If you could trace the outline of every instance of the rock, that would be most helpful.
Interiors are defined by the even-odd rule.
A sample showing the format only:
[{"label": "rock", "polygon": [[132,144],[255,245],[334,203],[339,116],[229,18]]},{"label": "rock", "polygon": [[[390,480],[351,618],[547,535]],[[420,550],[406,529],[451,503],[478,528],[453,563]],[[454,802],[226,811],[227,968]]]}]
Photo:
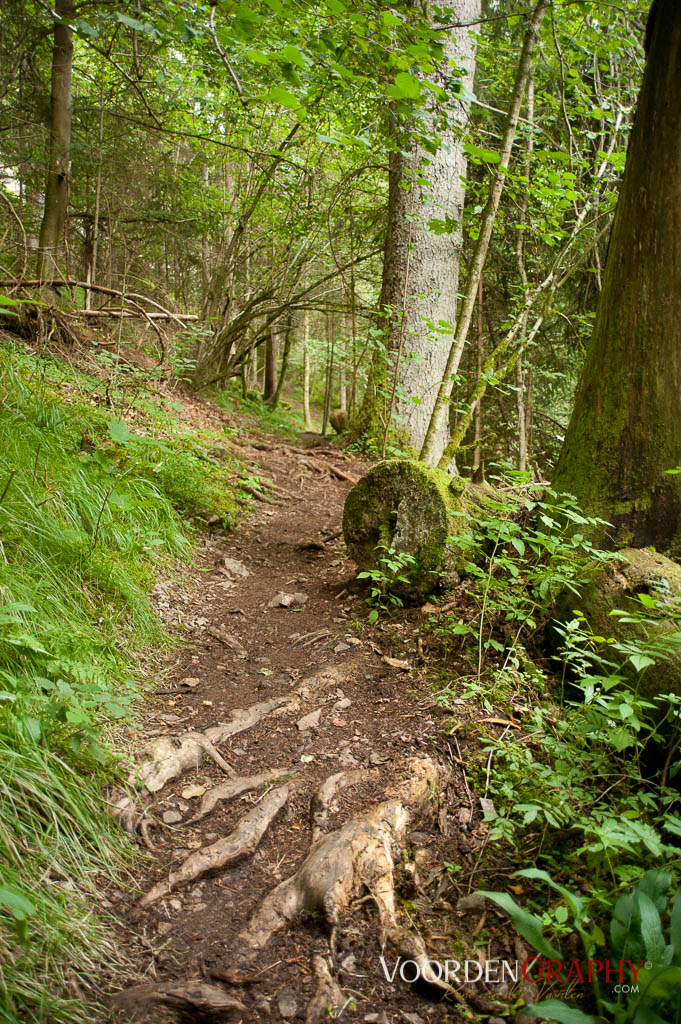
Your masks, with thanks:
[{"label": "rock", "polygon": [[456,902],[456,910],[461,913],[483,912],[486,907],[486,897],[475,893],[470,894],[462,897]]},{"label": "rock", "polygon": [[322,707],[301,718],[297,723],[297,727],[299,731],[304,731],[318,727],[322,711]]},{"label": "rock", "polygon": [[408,582],[392,585],[393,591],[404,596],[423,597],[439,585],[456,583],[465,562],[463,554],[447,539],[464,531],[467,519],[459,513],[479,511],[484,498],[494,494],[491,490],[428,468],[413,458],[380,462],[352,488],[345,502],[343,521],[343,531],[349,554],[356,562],[360,571],[381,569],[381,547],[412,558],[401,567],[398,574]]},{"label": "rock", "polygon": [[329,416],[329,421],[333,429],[339,434],[347,431],[349,424],[349,418],[347,412],[344,410],[338,409],[332,411]]},{"label": "rock", "polygon": [[280,1014],[283,1019],[288,1019],[294,1017],[297,1012],[297,1002],[294,996],[288,993],[284,993],[279,997],[278,1006]]},{"label": "rock", "polygon": [[279,592],[269,601],[267,607],[271,608],[282,607],[286,608],[291,607],[302,607],[308,600],[308,595],[299,592],[291,593]]},{"label": "rock", "polygon": [[335,713],[340,713],[348,708],[352,705],[352,701],[348,697],[343,697],[334,703],[331,710]]},{"label": "rock", "polygon": [[164,812],[162,816],[163,822],[166,824],[171,825],[180,823],[183,819],[181,814],[176,810],[171,809]]},{"label": "rock", "polygon": [[339,642],[333,649],[335,654],[339,654],[344,652],[350,650],[350,645],[343,642]]},{"label": "rock", "polygon": [[224,556],[219,561],[219,569],[222,575],[233,579],[249,577],[250,571],[239,561],[230,557]]},{"label": "rock", "polygon": [[[662,643],[679,627],[659,610],[645,608],[636,598],[637,594],[650,595],[659,601],[668,601],[675,595],[681,594],[681,566],[661,554],[645,549],[628,548],[618,551],[618,562],[595,564],[591,582],[584,586],[579,597],[570,592],[563,592],[557,600],[554,615],[555,621],[564,622],[574,618],[574,610],[581,612],[593,633],[623,643],[632,642],[643,647],[656,639]],[[621,664],[623,673],[636,686],[641,696],[650,698],[669,691],[681,696],[681,649],[672,650],[671,645],[667,656],[639,672],[626,653],[607,646],[605,655]],[[624,622],[609,613],[614,610],[636,613],[657,621],[653,626]]]},{"label": "rock", "polygon": [[168,921],[159,921],[156,926],[158,934],[162,937],[168,935],[173,929],[173,924]]}]

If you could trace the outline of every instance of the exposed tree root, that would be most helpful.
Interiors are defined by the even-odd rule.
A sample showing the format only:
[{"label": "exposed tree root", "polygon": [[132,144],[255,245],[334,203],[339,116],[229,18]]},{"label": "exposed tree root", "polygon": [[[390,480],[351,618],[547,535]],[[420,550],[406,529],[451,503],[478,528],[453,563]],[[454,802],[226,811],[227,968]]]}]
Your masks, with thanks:
[{"label": "exposed tree root", "polygon": [[113,1009],[133,1019],[148,1012],[149,1004],[161,1003],[185,1010],[195,1010],[203,1013],[218,1014],[231,1010],[242,1012],[246,1010],[244,1004],[221,988],[198,979],[193,979],[182,983],[174,982],[162,984],[144,984],[135,986],[118,993],[112,1000]]},{"label": "exposed tree root", "polygon": [[352,662],[330,666],[305,679],[291,693],[254,704],[244,709],[235,709],[232,713],[230,722],[208,728],[202,733],[188,733],[178,738],[179,748],[171,737],[161,737],[148,748],[152,757],[129,776],[130,785],[139,785],[140,781],[151,793],[157,793],[170,781],[190,769],[198,769],[205,753],[226,772],[231,773],[232,769],[217,751],[216,746],[231,737],[255,726],[264,717],[275,709],[289,702],[296,695],[306,698],[343,681],[351,671]]},{"label": "exposed tree root", "polygon": [[314,955],[313,960],[313,968],[317,981],[317,987],[314,995],[308,1006],[306,1017],[306,1024],[320,1024],[334,1015],[333,1011],[341,1009],[346,1001],[343,991],[332,976],[327,962],[321,955]]},{"label": "exposed tree root", "polygon": [[188,825],[196,823],[204,818],[214,810],[218,803],[230,800],[249,790],[256,789],[265,784],[276,779],[281,779],[293,773],[296,769],[288,768],[279,768],[248,777],[236,777],[210,790],[204,796],[200,808],[196,814],[184,823]]},{"label": "exposed tree root", "polygon": [[191,854],[175,871],[171,871],[167,879],[154,886],[139,902],[139,907],[146,907],[170,893],[177,886],[193,880],[209,871],[225,867],[253,854],[276,815],[286,802],[289,794],[289,785],[284,785],[266,794],[260,802],[247,814],[243,817],[232,832],[224,838]]},{"label": "exposed tree root", "polygon": [[393,943],[402,954],[418,962],[426,979],[442,988],[436,973],[430,967],[422,940],[404,929],[397,919],[394,885],[394,866],[391,849],[394,844],[400,845],[404,839],[409,822],[414,815],[425,810],[438,781],[438,771],[431,759],[409,759],[406,765],[405,778],[388,792],[385,800],[350,820],[338,830],[318,840],[296,873],[276,887],[265,899],[240,936],[241,945],[251,951],[241,960],[245,967],[269,942],[274,934],[303,911],[321,913],[330,927],[331,949],[335,952],[336,938],[343,914],[362,888],[366,888],[376,904],[380,921],[381,941]]},{"label": "exposed tree root", "polygon": [[312,828],[312,843],[316,842],[323,833],[323,828],[333,807],[334,798],[339,791],[370,777],[373,772],[365,769],[356,769],[358,770],[340,772],[328,777],[312,796],[310,806],[310,813]]},{"label": "exposed tree root", "polygon": [[131,774],[129,781],[134,784],[136,774],[151,793],[157,793],[172,779],[190,769],[199,768],[205,752],[220,767],[227,773],[232,773],[231,767],[215,748],[213,740],[206,734],[191,732],[180,737],[180,747],[175,747],[172,737],[160,737],[149,747],[153,758],[141,766],[136,773]]}]

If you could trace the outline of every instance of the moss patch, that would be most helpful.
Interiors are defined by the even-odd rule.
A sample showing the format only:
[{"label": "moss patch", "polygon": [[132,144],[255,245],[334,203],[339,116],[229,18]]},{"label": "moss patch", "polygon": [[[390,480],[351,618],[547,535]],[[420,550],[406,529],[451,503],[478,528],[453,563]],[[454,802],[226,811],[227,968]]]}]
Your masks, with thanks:
[{"label": "moss patch", "polygon": [[466,513],[479,506],[482,490],[441,472],[432,470],[419,461],[411,459],[395,459],[379,463],[354,487],[346,499],[343,522],[344,535],[349,552],[362,572],[378,568],[382,547],[413,556],[415,561],[406,573],[409,583],[402,588],[403,592],[414,597],[421,597],[443,582],[452,582],[463,565],[454,546],[446,544],[448,538],[462,531],[466,524]]}]

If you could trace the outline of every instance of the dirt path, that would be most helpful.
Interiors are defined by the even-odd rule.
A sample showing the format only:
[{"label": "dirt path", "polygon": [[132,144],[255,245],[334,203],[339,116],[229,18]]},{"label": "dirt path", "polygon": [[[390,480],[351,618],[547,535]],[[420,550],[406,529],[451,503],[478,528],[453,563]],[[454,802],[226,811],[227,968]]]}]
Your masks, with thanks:
[{"label": "dirt path", "polygon": [[334,465],[350,475],[362,473],[339,453],[304,456],[275,445],[269,449],[247,452],[274,483],[274,504],[260,503],[236,535],[207,540],[194,595],[174,586],[158,589],[159,604],[168,621],[180,622],[197,637],[149,702],[145,740],[155,749],[140,770],[155,791],[142,817],[142,832],[154,850],[136,893],[112,894],[112,903],[125,925],[124,939],[146,981],[115,1000],[121,1019],[134,1015],[152,1021],[201,1016],[231,1020],[323,1020],[333,1016],[370,1022],[460,1020],[456,997],[437,1003],[437,991],[386,979],[380,955],[391,972],[398,956],[451,958],[454,890],[444,862],[466,855],[476,844],[465,837],[477,827],[472,801],[451,778],[442,721],[429,686],[384,657],[416,663],[416,639],[408,625],[366,633],[366,605],[353,589],[354,565],[345,559],[340,534],[343,501],[350,485],[325,468]]}]

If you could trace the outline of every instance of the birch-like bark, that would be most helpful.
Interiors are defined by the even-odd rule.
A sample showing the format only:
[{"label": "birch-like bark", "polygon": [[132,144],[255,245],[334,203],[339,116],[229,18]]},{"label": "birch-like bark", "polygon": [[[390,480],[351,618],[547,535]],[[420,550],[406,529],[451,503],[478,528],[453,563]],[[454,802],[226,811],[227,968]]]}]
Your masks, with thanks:
[{"label": "birch-like bark", "polygon": [[523,100],[532,65],[532,56],[539,36],[541,25],[552,0],[538,0],[526,31],[513,89],[500,150],[500,159],[492,176],[488,198],[482,213],[478,236],[472,256],[465,295],[460,309],[455,331],[420,454],[421,460],[444,469],[449,465],[454,454],[451,441],[442,452],[441,440],[456,375],[467,339],[476,300],[478,285],[484,266],[501,197],[504,187]]}]

